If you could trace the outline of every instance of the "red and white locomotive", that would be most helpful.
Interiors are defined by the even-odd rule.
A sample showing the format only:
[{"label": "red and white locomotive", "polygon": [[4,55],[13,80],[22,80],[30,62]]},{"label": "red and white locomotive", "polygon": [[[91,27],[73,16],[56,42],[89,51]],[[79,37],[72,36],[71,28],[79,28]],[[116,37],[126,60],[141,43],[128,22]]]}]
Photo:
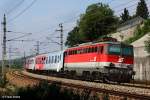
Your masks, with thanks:
[{"label": "red and white locomotive", "polygon": [[134,61],[133,46],[121,43],[122,42],[113,41],[109,42],[105,41],[107,42],[89,43],[81,44],[75,47],[72,47],[60,52],[56,52],[38,55],[34,57],[32,57],[33,63],[29,63],[28,59],[32,58],[28,58],[25,66],[27,66],[25,68],[29,70],[40,71],[55,72],[59,74],[60,73],[69,74],[72,76],[79,76],[83,79],[97,80],[110,81],[122,83],[123,82],[130,82],[134,75],[133,66]]}]

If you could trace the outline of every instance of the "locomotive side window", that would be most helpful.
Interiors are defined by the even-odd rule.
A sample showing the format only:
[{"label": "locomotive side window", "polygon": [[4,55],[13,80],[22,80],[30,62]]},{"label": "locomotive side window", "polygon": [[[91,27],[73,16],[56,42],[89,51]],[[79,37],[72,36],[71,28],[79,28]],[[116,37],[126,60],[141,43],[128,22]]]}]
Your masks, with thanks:
[{"label": "locomotive side window", "polygon": [[104,49],[103,45],[102,47],[101,45],[100,52],[103,53]]},{"label": "locomotive side window", "polygon": [[88,53],[88,48],[86,48],[86,53]]},{"label": "locomotive side window", "polygon": [[70,52],[70,55],[72,55],[72,49]]},{"label": "locomotive side window", "polygon": [[95,52],[95,47],[90,48],[92,49],[91,52]]},{"label": "locomotive side window", "polygon": [[94,50],[94,52],[97,52],[97,47],[95,47]]},{"label": "locomotive side window", "polygon": [[77,50],[75,50],[75,54],[77,54]]},{"label": "locomotive side window", "polygon": [[68,55],[72,54],[70,53],[72,52],[68,51]]},{"label": "locomotive side window", "polygon": [[104,49],[103,50],[103,46],[99,46],[97,49],[98,52],[102,54]]},{"label": "locomotive side window", "polygon": [[83,53],[86,53],[86,48],[84,48],[83,51]]},{"label": "locomotive side window", "polygon": [[88,53],[90,53],[90,48],[88,48]]},{"label": "locomotive side window", "polygon": [[80,54],[79,48],[77,51],[77,54]]}]

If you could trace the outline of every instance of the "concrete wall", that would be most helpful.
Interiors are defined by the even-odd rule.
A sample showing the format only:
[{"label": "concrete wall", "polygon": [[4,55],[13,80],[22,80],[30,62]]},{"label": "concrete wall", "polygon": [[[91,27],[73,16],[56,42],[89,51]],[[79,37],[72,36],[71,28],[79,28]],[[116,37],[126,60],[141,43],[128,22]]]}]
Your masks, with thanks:
[{"label": "concrete wall", "polygon": [[137,58],[145,57],[150,55],[150,54],[147,54],[149,53],[145,50],[145,46],[141,46],[139,47],[134,47],[134,57]]},{"label": "concrete wall", "polygon": [[[110,35],[112,36],[112,37],[117,39],[119,41],[123,41],[129,38],[134,36],[134,30],[135,30],[137,26],[135,26],[130,28],[129,28],[125,30],[120,31]],[[121,37],[122,37],[122,38],[121,39]]]},{"label": "concrete wall", "polygon": [[[134,78],[138,80],[146,80],[150,81],[150,56],[145,56],[147,57],[139,57],[135,58],[134,71],[135,69],[136,74]],[[141,54],[142,56],[142,53]]]}]

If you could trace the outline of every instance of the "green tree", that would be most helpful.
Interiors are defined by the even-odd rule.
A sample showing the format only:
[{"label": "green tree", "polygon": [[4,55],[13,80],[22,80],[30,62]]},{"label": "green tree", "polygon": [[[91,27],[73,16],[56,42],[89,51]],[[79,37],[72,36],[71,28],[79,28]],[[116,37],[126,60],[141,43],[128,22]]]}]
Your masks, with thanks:
[{"label": "green tree", "polygon": [[125,8],[124,9],[124,13],[122,13],[120,17],[121,17],[121,22],[124,22],[130,19],[129,11]]},{"label": "green tree", "polygon": [[76,44],[80,44],[84,42],[85,41],[81,41],[83,40],[83,36],[80,36],[83,34],[79,34],[79,27],[74,27],[74,29],[68,33],[67,41],[66,41],[65,45],[70,47]]},{"label": "green tree", "polygon": [[90,41],[91,41],[95,40],[104,35],[106,35],[112,32],[116,29],[116,25],[118,21],[117,17],[115,15],[114,17],[114,12],[108,7],[110,6],[100,3],[95,3],[97,4],[93,4],[87,7],[86,12],[87,13],[83,14],[80,20],[79,25],[79,34],[83,34],[85,40],[84,40],[85,42]]},{"label": "green tree", "polygon": [[145,0],[140,0],[140,2],[138,4],[136,11],[136,16],[139,16],[145,19],[147,19],[149,15],[148,9],[146,4]]}]

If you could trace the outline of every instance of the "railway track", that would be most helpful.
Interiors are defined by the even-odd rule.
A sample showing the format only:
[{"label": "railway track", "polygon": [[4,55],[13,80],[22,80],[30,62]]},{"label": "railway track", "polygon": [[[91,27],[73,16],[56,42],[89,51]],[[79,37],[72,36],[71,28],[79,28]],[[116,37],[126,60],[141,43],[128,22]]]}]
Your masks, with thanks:
[{"label": "railway track", "polygon": [[[120,86],[133,87],[137,88],[150,89],[150,84],[142,84],[136,83],[133,81],[130,83],[121,83],[119,84],[114,82],[104,83],[99,81],[95,81],[93,82],[102,84],[106,84],[110,85],[108,84],[113,85]],[[64,77],[58,76],[56,75],[51,76],[53,77],[66,78]],[[42,75],[47,76],[47,77],[51,75],[41,74]],[[75,80],[80,80],[78,79],[74,79]],[[73,78],[69,78],[70,79],[71,79]],[[89,82],[90,82],[90,81],[89,80]],[[68,78],[67,78],[67,79],[68,79]]]},{"label": "railway track", "polygon": [[99,83],[83,81],[79,80],[75,80],[62,78],[47,76],[42,75],[38,75],[26,72],[22,72],[25,74],[33,77],[38,79],[39,78],[44,80],[48,80],[48,82],[55,82],[56,84],[58,83],[62,85],[63,86],[71,87],[74,88],[83,89],[87,90],[94,91],[102,93],[107,93],[111,95],[122,97],[133,98],[133,100],[135,99],[135,100],[139,99],[140,100],[150,100],[150,88],[148,87],[136,85],[130,84],[121,84],[119,85],[115,84],[111,84]]},{"label": "railway track", "polygon": [[[33,86],[33,85],[37,84],[42,80],[48,80],[49,83],[53,83],[60,84],[62,86],[67,87],[87,90],[94,91],[100,93],[106,93],[110,95],[116,96],[122,98],[131,98],[137,100],[135,99],[144,100],[150,100],[150,89],[149,87],[141,86],[137,85],[137,84],[133,86],[133,84],[122,84],[118,85],[114,83],[115,84],[111,84],[99,83],[91,82],[76,80],[67,79],[54,77],[46,76],[42,75],[38,75],[25,72],[22,73],[18,71],[12,71],[7,74],[7,76],[12,84],[17,85],[19,87]],[[130,88],[131,89],[127,90],[126,89]],[[126,90],[127,91],[122,91],[125,90]],[[131,91],[132,90],[134,91]]]},{"label": "railway track", "polygon": [[130,87],[142,88],[146,89],[150,89],[150,85],[143,84],[131,83],[123,83],[120,85]]}]

